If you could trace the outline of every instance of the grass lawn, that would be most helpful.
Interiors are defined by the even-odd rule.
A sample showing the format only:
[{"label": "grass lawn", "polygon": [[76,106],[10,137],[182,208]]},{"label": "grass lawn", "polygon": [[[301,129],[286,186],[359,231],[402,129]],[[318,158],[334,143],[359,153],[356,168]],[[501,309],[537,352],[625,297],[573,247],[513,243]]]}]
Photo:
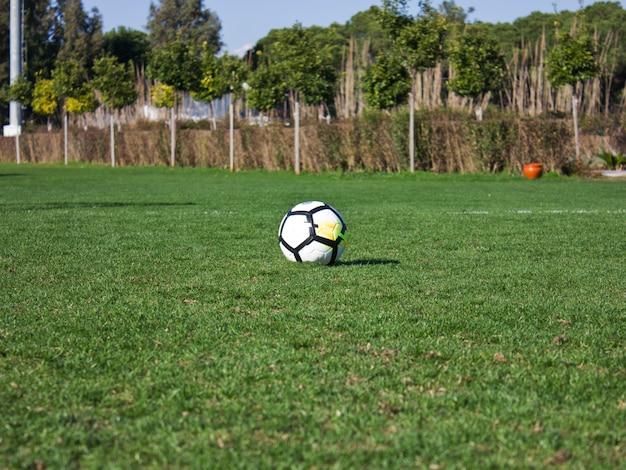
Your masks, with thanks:
[{"label": "grass lawn", "polygon": [[[9,468],[431,468],[500,468],[505,467],[626,468],[626,182],[550,177],[532,181],[509,175],[357,174],[301,175],[177,168],[121,168],[0,164],[0,469]],[[276,242],[279,222],[289,208],[310,198],[331,203],[346,219],[348,246],[339,264],[331,267],[286,262]]]}]

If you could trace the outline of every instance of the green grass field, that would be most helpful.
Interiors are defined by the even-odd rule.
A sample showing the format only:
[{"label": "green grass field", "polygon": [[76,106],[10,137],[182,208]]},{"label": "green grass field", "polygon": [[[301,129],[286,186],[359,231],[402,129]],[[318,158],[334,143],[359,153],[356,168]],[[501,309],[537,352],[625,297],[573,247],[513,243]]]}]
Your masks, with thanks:
[{"label": "green grass field", "polygon": [[[558,464],[564,468],[626,468],[626,182],[553,177],[533,181],[509,175],[357,174],[292,175],[288,173],[234,172],[202,169],[71,167],[0,164],[0,468],[361,468],[539,468]],[[327,201],[341,212],[347,223],[348,248],[337,265],[330,267],[286,262],[277,244],[277,228],[285,212],[296,203],[312,199]]]}]

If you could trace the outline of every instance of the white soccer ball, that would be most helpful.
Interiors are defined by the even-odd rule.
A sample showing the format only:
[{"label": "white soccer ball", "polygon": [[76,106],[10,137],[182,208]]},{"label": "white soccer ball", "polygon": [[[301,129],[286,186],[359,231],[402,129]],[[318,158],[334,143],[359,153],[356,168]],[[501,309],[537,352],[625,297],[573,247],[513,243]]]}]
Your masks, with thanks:
[{"label": "white soccer ball", "polygon": [[318,201],[307,201],[294,206],[283,218],[278,232],[280,248],[287,259],[294,262],[310,262],[331,265],[340,258],[346,248],[346,225],[342,217],[336,209],[326,203]]}]

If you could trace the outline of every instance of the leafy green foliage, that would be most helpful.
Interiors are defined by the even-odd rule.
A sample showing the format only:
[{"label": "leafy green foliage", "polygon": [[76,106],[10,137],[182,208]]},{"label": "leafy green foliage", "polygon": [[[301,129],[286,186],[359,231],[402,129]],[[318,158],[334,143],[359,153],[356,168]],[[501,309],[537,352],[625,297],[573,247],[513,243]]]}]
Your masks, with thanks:
[{"label": "leafy green foliage", "polygon": [[66,112],[74,114],[82,114],[95,111],[98,107],[98,103],[95,97],[93,88],[88,84],[84,83],[82,87],[71,96],[65,98],[64,108]]},{"label": "leafy green foliage", "polygon": [[30,105],[32,98],[32,94],[33,88],[31,83],[25,78],[21,77],[16,80],[10,85],[8,93],[8,99],[13,101],[17,101],[24,105]]},{"label": "leafy green foliage", "polygon": [[[28,0],[22,2],[23,20],[23,28],[22,32],[27,53],[27,65],[24,71],[28,79],[34,83],[37,73],[43,72],[46,78],[49,78],[60,49],[63,38],[64,11],[60,8],[54,8],[52,0]],[[8,12],[9,1],[5,1],[6,10],[2,7],[3,11]],[[92,23],[98,21],[97,17],[93,17]],[[8,23],[7,28],[3,27],[3,31],[8,31]],[[2,17],[0,24],[4,25]],[[9,47],[0,50],[7,51]],[[95,28],[96,35],[98,30]]]},{"label": "leafy green foliage", "polygon": [[160,0],[157,4],[151,2],[149,11],[147,28],[149,32],[149,39],[153,52],[167,46],[175,41],[181,41],[193,44],[198,51],[205,43],[210,49],[219,50],[222,45],[220,38],[221,23],[218,16],[209,9],[202,9],[202,1],[196,0]]},{"label": "leafy green foliage", "polygon": [[[231,172],[183,168],[20,165],[0,164],[3,188],[0,198],[0,270],[0,366],[2,433],[0,460],[9,468],[409,468],[541,468],[557,463],[576,468],[621,468],[626,450],[624,269],[622,183],[560,178],[533,181],[507,176],[403,174],[294,175],[284,172]],[[348,226],[348,249],[336,267],[300,265],[285,261],[275,238],[281,217],[294,203],[313,198],[326,200],[340,210]]]},{"label": "leafy green foliage", "polygon": [[367,42],[369,44],[370,56],[375,57],[384,52],[388,51],[390,46],[390,42],[379,20],[381,12],[379,6],[373,6],[365,11],[356,13],[345,25],[345,35],[348,39],[353,37],[357,40],[357,44],[361,47]]},{"label": "leafy green foliage", "polygon": [[405,66],[397,56],[388,54],[378,56],[375,62],[367,71],[363,79],[364,98],[368,106],[381,109],[390,108],[406,102],[410,91],[410,78]]},{"label": "leafy green foliage", "polygon": [[176,40],[154,51],[147,72],[150,77],[173,87],[178,91],[197,91],[202,75],[202,64],[197,47],[193,43],[185,41],[180,36]]},{"label": "leafy green foliage", "polygon": [[457,25],[462,26],[466,24],[468,15],[474,12],[474,7],[469,7],[467,11],[461,7],[456,4],[455,0],[443,0],[440,4],[438,8],[439,13],[445,16],[447,23],[451,25]]},{"label": "leafy green foliage", "polygon": [[141,31],[135,30],[121,26],[116,29],[105,33],[103,37],[103,45],[102,49],[104,53],[118,58],[119,62],[127,64],[131,62],[138,66],[143,66],[148,64],[151,49],[147,34]]},{"label": "leafy green foliage", "polygon": [[426,9],[417,19],[409,24],[400,31],[396,39],[395,44],[396,52],[402,57],[410,71],[419,71],[430,67],[434,67],[443,57],[444,53],[444,45],[447,29],[446,21],[444,16],[439,14],[434,9]]},{"label": "leafy green foliage", "polygon": [[175,91],[174,87],[168,85],[162,84],[155,84],[151,90],[151,94],[152,104],[157,107],[163,107],[170,108],[174,107],[175,103]]},{"label": "leafy green foliage", "polygon": [[76,97],[84,93],[85,86],[88,77],[87,72],[82,62],[74,58],[70,58],[66,60],[57,62],[55,68],[52,72],[52,78],[57,96],[63,98],[72,97]]},{"label": "leafy green foliage", "polygon": [[507,67],[496,39],[487,35],[478,27],[468,26],[463,34],[452,41],[448,56],[455,73],[455,77],[447,81],[447,87],[458,95],[476,98],[490,91],[496,91],[500,89],[503,83],[503,75]]},{"label": "leafy green foliage", "polygon": [[46,79],[39,75],[38,75],[34,86],[32,104],[33,111],[38,114],[44,116],[49,116],[55,113],[58,106],[59,98],[55,90],[54,80],[50,79]]},{"label": "leafy green foliage", "polygon": [[595,45],[592,36],[587,32],[583,30],[578,30],[573,34],[560,32],[558,35],[558,42],[550,52],[547,63],[548,78],[553,86],[561,87],[568,85],[574,86],[578,83],[593,78],[598,74],[599,70],[595,55]]},{"label": "leafy green foliage", "polygon": [[277,68],[262,64],[252,73],[248,82],[250,88],[246,93],[246,97],[247,103],[252,109],[256,109],[262,112],[267,112],[277,106],[285,100],[285,95],[288,89],[281,71]]},{"label": "leafy green foliage", "polygon": [[101,92],[105,105],[112,109],[119,109],[134,102],[137,96],[132,69],[132,63],[129,64],[119,63],[117,58],[113,56],[106,56],[96,60],[94,64],[94,73],[93,86]]},{"label": "leafy green foliage", "polygon": [[71,60],[80,63],[82,67],[88,70],[91,68],[95,59],[99,55],[102,45],[102,20],[100,15],[95,10],[90,17],[83,9],[81,0],[66,0],[58,3],[62,13],[62,20],[61,24],[62,34],[62,39],[58,54],[56,59],[63,62]]},{"label": "leafy green foliage", "polygon": [[291,28],[280,31],[277,41],[272,44],[268,56],[274,67],[279,67],[281,72],[284,76],[288,89],[296,92],[300,95],[300,99],[306,104],[317,104],[333,100],[335,88],[335,71],[331,64],[329,51],[327,47],[323,47],[315,41],[310,32],[298,23]]},{"label": "leafy green foliage", "polygon": [[381,22],[383,26],[393,43],[393,53],[400,57],[412,76],[417,72],[436,65],[444,56],[444,43],[447,33],[447,25],[445,16],[439,13],[426,1],[420,2],[421,10],[419,15],[413,19],[407,12],[407,0],[384,0],[381,15]]},{"label": "leafy green foliage", "polygon": [[396,40],[403,29],[412,23],[413,19],[408,12],[408,0],[383,0],[382,4],[382,8],[378,11],[379,19],[382,29],[392,42]]},{"label": "leafy green foliage", "polygon": [[209,102],[231,92],[237,97],[243,93],[243,85],[247,78],[248,70],[246,63],[237,57],[226,53],[219,57],[215,56],[213,51],[206,48],[203,50],[202,67],[202,76],[197,91],[192,95],[197,99],[207,102]]},{"label": "leafy green foliage", "polygon": [[597,157],[604,161],[606,165],[610,170],[614,170],[619,169],[626,166],[626,155],[622,154],[616,154],[611,152],[603,151]]}]

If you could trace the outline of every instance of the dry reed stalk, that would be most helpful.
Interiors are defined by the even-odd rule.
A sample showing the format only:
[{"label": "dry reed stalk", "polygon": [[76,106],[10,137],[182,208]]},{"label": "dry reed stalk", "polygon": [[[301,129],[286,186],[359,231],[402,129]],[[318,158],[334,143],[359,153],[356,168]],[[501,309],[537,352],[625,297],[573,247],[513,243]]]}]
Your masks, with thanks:
[{"label": "dry reed stalk", "polygon": [[348,48],[343,50],[342,55],[342,67],[339,74],[339,85],[335,100],[338,118],[348,119],[362,114],[364,106],[363,93],[360,85],[361,81],[370,62],[369,54],[370,42],[366,39],[359,52],[356,38],[351,37]]}]

